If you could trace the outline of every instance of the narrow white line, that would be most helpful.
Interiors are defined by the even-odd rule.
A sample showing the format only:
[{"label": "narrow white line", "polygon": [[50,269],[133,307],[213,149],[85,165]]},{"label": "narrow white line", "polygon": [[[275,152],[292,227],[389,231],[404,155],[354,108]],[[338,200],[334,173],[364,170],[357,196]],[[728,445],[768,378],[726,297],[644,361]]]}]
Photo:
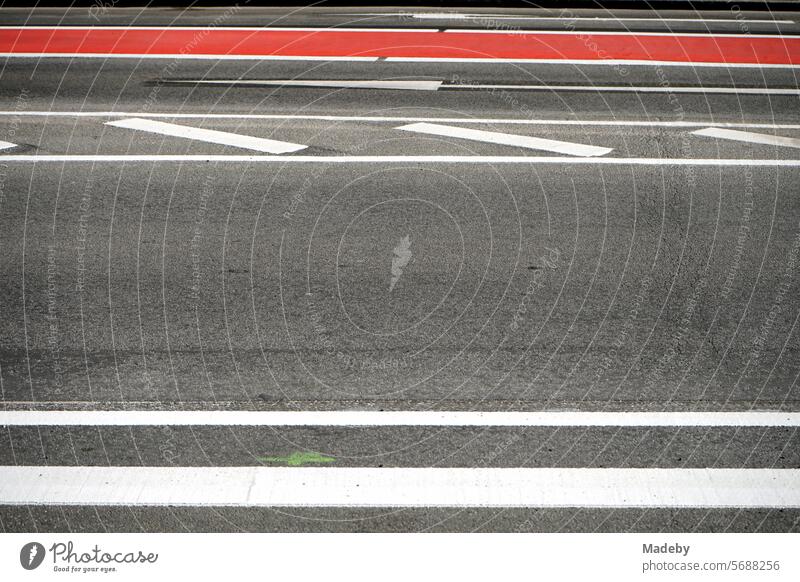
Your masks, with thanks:
[{"label": "narrow white line", "polygon": [[421,163],[434,164],[527,164],[582,165],[700,166],[785,167],[800,167],[800,159],[719,159],[669,158],[557,157],[527,156],[419,156],[410,155],[358,156],[341,155],[337,156],[315,156],[301,155],[283,156],[261,155],[144,155],[0,155],[2,162],[41,163],[113,163],[158,162],[162,163],[183,162],[298,163],[304,164],[311,163],[337,164],[356,163],[401,164]]},{"label": "narrow white line", "polygon": [[570,85],[510,85],[488,84],[445,84],[440,88],[444,89],[471,90],[543,91],[557,92],[562,91],[589,92],[657,93],[694,94],[723,94],[746,95],[784,95],[795,96],[800,95],[800,89],[754,88],[719,87],[672,87],[650,86],[596,86],[590,85],[586,86]]},{"label": "narrow white line", "polygon": [[16,147],[16,144],[13,143],[0,140],[0,150]]},{"label": "narrow white line", "polygon": [[540,138],[456,127],[427,123],[416,123],[398,127],[396,129],[411,132],[437,136],[451,137],[530,149],[547,151],[575,156],[600,156],[610,153],[614,149]]},{"label": "narrow white line", "polygon": [[460,34],[494,34],[535,35],[572,36],[576,35],[591,36],[615,36],[632,37],[649,36],[672,37],[709,38],[719,39],[724,38],[747,38],[751,39],[764,38],[772,38],[793,39],[793,35],[777,34],[760,34],[705,32],[674,32],[668,31],[642,32],[605,30],[599,31],[577,30],[566,31],[549,29],[545,30],[509,29],[495,30],[491,28],[473,29],[453,28],[444,30],[445,33]]},{"label": "narrow white line", "polygon": [[0,426],[310,426],[343,427],[444,426],[581,427],[800,427],[800,413],[763,411],[741,412],[587,412],[557,411],[526,412],[433,411],[154,411],[0,411]]},{"label": "narrow white line", "polygon": [[97,31],[98,29],[119,31],[128,30],[161,30],[167,32],[177,30],[188,31],[209,32],[214,30],[229,31],[255,31],[259,32],[276,31],[340,32],[435,32],[436,28],[367,28],[355,27],[291,27],[269,26],[256,27],[248,26],[211,27],[205,26],[137,26],[114,25],[98,27],[94,26],[66,25],[51,26],[45,25],[18,26],[10,25],[0,26],[0,30],[61,30],[65,29],[74,30],[84,30]]},{"label": "narrow white line", "polygon": [[731,140],[760,144],[769,145],[782,146],[794,148],[800,148],[800,139],[763,134],[711,127],[691,132],[696,135]]},{"label": "narrow white line", "polygon": [[800,68],[800,64],[731,63],[639,60],[602,59],[586,60],[564,59],[523,59],[501,58],[450,58],[428,57],[387,57],[383,60],[390,62],[461,63],[467,64],[484,63],[517,63],[567,65],[626,66],[662,66],[696,68],[725,68],[792,69]]},{"label": "narrow white line", "polygon": [[104,53],[37,53],[33,52],[23,53],[16,53],[0,52],[0,58],[34,58],[38,59],[59,58],[79,59],[84,58],[119,59],[157,59],[206,60],[254,60],[263,61],[267,60],[288,61],[313,61],[374,62],[378,61],[379,57],[350,56],[302,56],[280,55],[247,55],[225,54],[116,54]]},{"label": "narrow white line", "polygon": [[263,80],[233,79],[229,80],[219,79],[208,79],[182,80],[167,80],[166,83],[173,85],[179,84],[198,85],[196,84],[218,85],[278,86],[285,87],[309,87],[362,89],[379,89],[435,91],[442,85],[442,81],[414,80],[283,80]]},{"label": "narrow white line", "polygon": [[106,122],[106,125],[176,137],[201,141],[242,148],[273,154],[290,153],[304,149],[308,146],[214,130],[190,127],[140,118],[131,118],[117,121]]},{"label": "narrow white line", "polygon": [[26,111],[2,110],[0,116],[65,117],[126,117],[188,119],[248,119],[271,120],[314,120],[339,122],[351,121],[395,123],[429,122],[474,124],[541,125],[564,126],[660,127],[685,128],[714,126],[736,128],[791,129],[800,129],[800,124],[742,123],[724,123],[704,121],[667,121],[653,120],[535,119],[483,118],[469,118],[376,116],[297,115],[288,114],[192,113],[170,112],[125,112],[103,111],[42,111],[30,110]]},{"label": "narrow white line", "polygon": [[0,504],[176,506],[411,507],[728,507],[790,508],[800,507],[800,469],[663,469],[501,468],[301,468],[237,467],[124,467],[2,466],[0,470]]},{"label": "narrow white line", "polygon": [[[399,16],[421,19],[441,20],[446,19],[469,20],[513,20],[546,21],[569,22],[577,21],[588,22],[650,22],[654,23],[667,22],[712,23],[736,23],[745,22],[749,24],[793,24],[794,20],[755,20],[745,19],[741,20],[731,19],[706,19],[674,18],[639,18],[623,17],[619,18],[609,17],[569,17],[515,16],[500,15],[464,14],[432,13],[408,14],[400,13]],[[351,13],[351,15],[380,16],[394,16],[384,13]]]}]

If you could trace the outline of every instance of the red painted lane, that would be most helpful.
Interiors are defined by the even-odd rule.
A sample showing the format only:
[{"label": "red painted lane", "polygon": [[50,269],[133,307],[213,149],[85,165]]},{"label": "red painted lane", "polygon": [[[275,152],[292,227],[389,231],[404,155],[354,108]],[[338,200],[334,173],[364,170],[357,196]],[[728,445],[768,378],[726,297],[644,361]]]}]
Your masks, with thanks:
[{"label": "red painted lane", "polygon": [[382,57],[591,60],[633,60],[701,63],[800,64],[800,37],[776,37],[708,35],[685,36],[621,34],[595,35],[589,33],[525,34],[398,31],[277,30],[267,29],[168,29],[58,28],[42,29],[11,27],[0,29],[0,53],[68,53],[198,55],[261,55],[335,57]]}]

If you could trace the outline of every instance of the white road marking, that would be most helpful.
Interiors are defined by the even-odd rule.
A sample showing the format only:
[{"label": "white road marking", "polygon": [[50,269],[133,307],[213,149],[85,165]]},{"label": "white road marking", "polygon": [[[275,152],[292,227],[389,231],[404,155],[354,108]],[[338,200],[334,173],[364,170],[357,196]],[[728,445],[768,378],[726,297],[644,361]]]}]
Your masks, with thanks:
[{"label": "white road marking", "polygon": [[490,28],[473,29],[455,28],[443,30],[444,33],[465,34],[497,34],[570,36],[574,35],[607,36],[624,36],[632,38],[642,36],[681,37],[712,38],[747,38],[751,39],[766,38],[787,38],[787,35],[775,34],[762,34],[703,32],[644,31],[640,32],[636,31],[602,30],[598,31],[586,30],[571,30],[567,31],[550,29],[544,30],[514,29],[504,29],[500,31]]},{"label": "white road marking", "polygon": [[379,89],[435,91],[442,85],[442,81],[424,80],[283,80],[233,79],[229,80],[219,79],[182,80],[166,80],[165,83],[173,85],[182,84],[195,85],[199,84],[216,85],[276,86],[287,87],[304,87],[366,89]]},{"label": "white road marking", "polygon": [[244,506],[365,507],[700,507],[705,508],[732,507],[789,508],[800,507],[800,469],[620,469],[592,468],[298,468],[246,467],[135,467],[5,466],[0,467],[0,505],[17,505]]},{"label": "white road marking", "polygon": [[0,140],[0,150],[16,147],[17,144]]},{"label": "white road marking", "polygon": [[349,155],[327,156],[292,155],[288,156],[258,155],[210,155],[202,154],[150,155],[90,155],[0,155],[2,162],[39,163],[113,163],[158,162],[162,163],[187,162],[295,163],[306,164],[311,163],[340,164],[353,163],[406,164],[422,163],[429,164],[519,164],[592,165],[627,166],[634,165],[648,166],[781,167],[800,167],[800,159],[670,158],[559,157],[531,156],[432,156],[399,155],[353,156]]},{"label": "white road marking", "polygon": [[303,56],[281,55],[248,55],[226,54],[165,54],[143,53],[132,54],[92,53],[41,53],[29,52],[25,53],[19,52],[0,52],[0,58],[34,58],[38,59],[57,58],[67,58],[71,59],[90,58],[113,59],[167,59],[172,60],[176,59],[187,60],[253,60],[262,61],[266,60],[289,61],[313,61],[374,62],[378,61],[379,57],[352,56]]},{"label": "white road marking", "polygon": [[780,88],[747,88],[725,87],[681,87],[639,86],[551,85],[510,85],[488,84],[444,84],[440,89],[474,90],[540,91],[558,92],[563,91],[586,92],[612,92],[635,93],[700,94],[766,95],[784,95],[795,96],[800,95],[800,89]]},{"label": "white road marking", "polygon": [[[597,66],[641,66],[645,67],[662,66],[696,68],[727,68],[788,69],[800,68],[800,64],[733,63],[641,60],[601,59],[578,60],[572,59],[539,59],[483,58],[399,57],[387,57],[382,60],[389,62],[429,62],[433,63],[494,64],[504,63]],[[0,52],[1,58],[34,58],[40,60],[51,58],[81,59],[85,58],[118,59],[163,59],[214,60],[221,61],[230,60],[311,61],[376,62],[380,57],[341,56],[252,55],[218,54],[162,54],[140,53],[132,54],[90,53],[70,53]]]},{"label": "white road marking", "polygon": [[793,64],[735,63],[699,62],[647,60],[605,59],[587,60],[565,59],[524,59],[502,58],[460,58],[450,57],[446,58],[434,57],[385,57],[385,62],[419,62],[442,63],[462,63],[466,64],[475,63],[513,63],[571,65],[624,66],[662,66],[696,68],[725,68],[790,69],[800,68],[800,64]]},{"label": "white road marking", "polygon": [[610,17],[559,17],[525,16],[492,15],[484,14],[436,13],[414,13],[410,14],[400,13],[396,14],[378,13],[350,13],[351,16],[397,16],[436,20],[446,19],[469,20],[518,20],[570,22],[574,21],[595,22],[651,22],[655,23],[664,22],[715,23],[736,23],[745,22],[749,24],[793,24],[794,20],[757,20],[745,19],[741,20],[729,19],[654,18]]},{"label": "white road marking", "polygon": [[219,131],[185,126],[142,118],[132,118],[107,122],[106,125],[123,128],[212,143],[242,148],[273,154],[290,153],[304,149],[308,146],[298,144]]},{"label": "white road marking", "polygon": [[405,131],[437,136],[452,137],[495,144],[519,147],[530,149],[547,151],[575,156],[600,156],[610,153],[613,149],[541,138],[457,127],[426,123],[415,123],[395,128]]},{"label": "white road marking", "polygon": [[[240,27],[236,26],[227,27],[221,26],[181,26],[135,25],[131,26],[119,25],[101,27],[108,30],[158,30],[169,31],[176,30],[206,32],[214,30],[231,31],[275,31],[344,32],[431,32],[439,29],[431,28],[380,28],[344,27],[292,27],[270,26],[244,26]],[[53,30],[57,29],[82,30],[96,31],[98,26],[66,25],[2,25],[0,30],[8,29],[15,30]]]},{"label": "white road marking", "polygon": [[247,119],[270,120],[315,120],[341,122],[350,121],[396,123],[428,122],[472,124],[541,125],[564,126],[658,127],[688,128],[714,125],[718,127],[780,129],[800,129],[800,124],[740,123],[725,123],[702,121],[623,120],[614,119],[608,120],[548,119],[471,118],[374,116],[352,116],[318,115],[216,113],[154,112],[150,113],[136,112],[90,111],[22,111],[6,110],[0,112],[0,116],[63,117],[130,117],[180,119]]},{"label": "white road marking", "polygon": [[738,131],[713,127],[698,130],[691,132],[695,135],[760,144],[780,146],[795,148],[800,148],[800,139],[749,132]]},{"label": "white road marking", "polygon": [[764,411],[729,412],[598,412],[548,411],[534,412],[427,411],[151,411],[0,411],[0,426],[311,426],[344,427],[442,426],[585,427],[796,427],[800,427],[800,413]]}]

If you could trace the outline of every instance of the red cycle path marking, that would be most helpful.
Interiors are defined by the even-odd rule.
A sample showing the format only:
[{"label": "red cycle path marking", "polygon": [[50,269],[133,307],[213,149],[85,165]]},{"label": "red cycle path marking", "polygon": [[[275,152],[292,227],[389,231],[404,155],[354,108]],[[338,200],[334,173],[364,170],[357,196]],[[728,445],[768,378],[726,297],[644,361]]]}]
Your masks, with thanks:
[{"label": "red cycle path marking", "polygon": [[368,31],[244,29],[126,29],[16,28],[0,28],[0,53],[66,53],[70,54],[93,53],[123,55],[127,54],[275,56],[453,58],[580,60],[628,60],[748,64],[800,64],[800,37],[776,37],[707,35],[685,36],[660,35],[567,33],[552,34],[526,33],[453,33],[409,31]]}]

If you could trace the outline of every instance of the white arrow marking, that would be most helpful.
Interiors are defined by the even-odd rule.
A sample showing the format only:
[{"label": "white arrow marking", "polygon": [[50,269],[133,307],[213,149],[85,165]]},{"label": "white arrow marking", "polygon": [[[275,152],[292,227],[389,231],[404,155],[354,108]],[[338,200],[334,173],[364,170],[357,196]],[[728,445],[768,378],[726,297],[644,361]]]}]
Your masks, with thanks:
[{"label": "white arrow marking", "polygon": [[182,84],[195,85],[199,84],[212,85],[268,86],[293,87],[328,88],[365,89],[415,90],[420,91],[435,91],[442,85],[442,81],[414,80],[285,80],[233,79],[229,80],[219,79],[182,80],[166,80],[164,84]]},{"label": "white arrow marking", "polygon": [[691,132],[695,135],[760,144],[782,146],[796,148],[800,148],[800,139],[750,132],[732,130],[713,127],[698,130]]}]

